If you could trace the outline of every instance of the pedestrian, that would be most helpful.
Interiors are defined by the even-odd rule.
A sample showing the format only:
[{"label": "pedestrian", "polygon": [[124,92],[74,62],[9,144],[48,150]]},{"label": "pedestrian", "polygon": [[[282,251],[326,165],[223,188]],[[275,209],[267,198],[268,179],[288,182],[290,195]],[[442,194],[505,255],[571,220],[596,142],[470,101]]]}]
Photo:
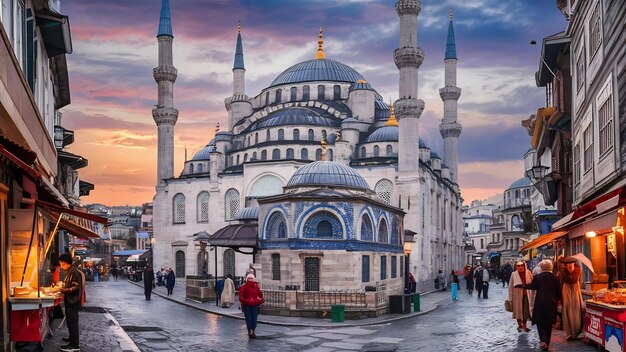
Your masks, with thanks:
[{"label": "pedestrian", "polygon": [[562,298],[560,281],[558,277],[552,273],[553,266],[552,261],[545,259],[538,264],[539,274],[535,275],[530,283],[525,285],[519,285],[520,287],[536,291],[535,299],[532,316],[532,323],[536,325],[540,340],[540,349],[548,351],[550,343],[552,330],[552,325],[556,323],[557,307]]},{"label": "pedestrian", "polygon": [[512,317],[517,320],[518,325],[517,329],[519,333],[523,331],[527,332],[531,330],[527,326],[527,322],[531,317],[531,310],[533,306],[533,298],[531,294],[527,289],[523,288],[523,285],[530,284],[533,277],[529,269],[528,271],[525,261],[520,261],[516,263],[516,271],[512,273],[509,284],[508,295],[508,300],[512,302],[512,309],[513,307]]},{"label": "pedestrian", "polygon": [[483,299],[488,299],[488,292],[489,288],[490,274],[488,269],[483,269],[482,274],[482,285],[483,285],[482,289],[482,293]]},{"label": "pedestrian", "polygon": [[506,278],[505,282],[506,282],[508,286],[508,284],[510,280],[511,275],[513,271],[513,268],[510,262],[507,262],[505,265]]},{"label": "pedestrian", "polygon": [[500,280],[502,282],[502,286],[504,289],[506,282],[506,277],[507,277],[505,268],[503,267],[505,266],[501,266],[498,271],[498,276]]},{"label": "pedestrian", "polygon": [[156,278],[157,282],[156,285],[159,286],[163,286],[163,268],[162,268],[156,272]]},{"label": "pedestrian", "polygon": [[235,292],[235,287],[234,282],[231,274],[227,274],[225,279],[223,288],[221,296],[221,306],[226,308],[230,308],[234,304]]},{"label": "pedestrian", "polygon": [[465,273],[466,287],[468,291],[469,295],[472,295],[474,288],[473,268],[469,265],[467,265],[465,269]]},{"label": "pedestrian", "polygon": [[415,293],[416,291],[416,280],[413,274],[409,271],[408,275],[409,277],[409,285],[410,285],[409,289],[411,293]]},{"label": "pedestrian", "polygon": [[255,275],[253,276],[256,277],[256,270],[253,266],[253,263],[249,263],[249,267],[246,273],[246,275],[249,274]]},{"label": "pedestrian", "polygon": [[563,329],[568,340],[576,339],[582,331],[583,315],[583,311],[584,307],[580,287],[580,281],[582,270],[575,257],[567,257],[562,260],[566,267],[559,272],[562,284],[562,291],[563,305],[562,309],[563,325]]},{"label": "pedestrian", "polygon": [[454,270],[452,270],[450,275],[451,289],[452,300],[455,301],[457,300],[458,288],[459,283],[459,279]]},{"label": "pedestrian", "polygon": [[173,294],[173,287],[174,289],[176,279],[174,271],[170,267],[167,273],[165,281],[166,281],[167,295],[169,295]]},{"label": "pedestrian", "polygon": [[144,285],[144,292],[146,300],[151,300],[151,295],[152,291],[155,287],[155,275],[153,270],[151,266],[150,265],[146,265],[143,275]]},{"label": "pedestrian", "polygon": [[481,296],[483,288],[483,269],[481,264],[478,264],[476,268],[473,273],[474,283],[475,288],[477,292],[478,298],[481,298]]},{"label": "pedestrian", "polygon": [[117,281],[118,279],[118,271],[117,267],[113,266],[111,270],[111,273],[114,279],[114,281]]},{"label": "pedestrian", "polygon": [[239,288],[239,300],[245,316],[246,324],[249,338],[256,338],[255,330],[257,323],[257,317],[260,309],[260,305],[264,303],[263,295],[258,285],[255,281],[255,276],[249,273],[246,277],[246,282]]},{"label": "pedestrian", "polygon": [[76,266],[72,265],[72,256],[68,253],[64,253],[59,256],[60,266],[66,273],[60,292],[64,294],[64,301],[66,321],[70,337],[62,339],[68,343],[60,347],[60,351],[69,352],[80,351],[79,338],[79,312],[84,291],[84,282],[82,276]]}]

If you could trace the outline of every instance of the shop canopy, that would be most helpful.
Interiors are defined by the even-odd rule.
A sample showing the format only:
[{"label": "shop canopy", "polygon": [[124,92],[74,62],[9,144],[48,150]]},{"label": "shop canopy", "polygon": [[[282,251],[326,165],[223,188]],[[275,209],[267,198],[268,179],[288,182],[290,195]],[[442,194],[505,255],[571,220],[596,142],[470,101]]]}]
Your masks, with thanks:
[{"label": "shop canopy", "polygon": [[[256,223],[252,224],[247,223],[243,224],[235,224],[227,225],[206,238],[207,243],[213,246],[220,247],[227,247],[239,252],[246,254],[251,254],[249,253],[241,252],[240,247],[248,248],[252,248],[252,253],[255,253],[258,246],[258,226]],[[194,241],[202,241],[202,232],[201,232],[194,235]]]},{"label": "shop canopy", "polygon": [[102,228],[100,224],[106,224],[108,220],[105,218],[91,214],[57,205],[37,200],[36,205],[43,211],[44,215],[50,219],[54,224],[58,223],[58,227],[67,231],[72,235],[81,238],[89,240],[90,239],[100,238],[100,233]]},{"label": "shop canopy", "polygon": [[564,236],[568,231],[555,231],[550,233],[542,235],[524,245],[520,250],[520,252],[523,251],[535,248],[538,248],[547,244]]}]

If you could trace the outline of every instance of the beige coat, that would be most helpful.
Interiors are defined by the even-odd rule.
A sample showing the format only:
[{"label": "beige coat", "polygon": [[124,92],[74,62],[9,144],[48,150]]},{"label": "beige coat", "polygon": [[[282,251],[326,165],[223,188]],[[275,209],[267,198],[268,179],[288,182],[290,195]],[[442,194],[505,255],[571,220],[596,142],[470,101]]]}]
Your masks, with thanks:
[{"label": "beige coat", "polygon": [[[521,288],[515,288],[515,286],[523,284],[519,273],[516,269],[511,275],[508,290],[508,295],[513,307],[512,318],[518,320],[527,320],[532,318],[532,312],[534,304],[534,299],[535,295],[534,291]],[[524,316],[523,305],[524,292],[526,292],[526,298],[528,302],[528,316]],[[530,270],[526,269],[525,274],[526,284],[530,284],[533,277]]]},{"label": "beige coat", "polygon": [[234,302],[235,292],[235,288],[233,280],[227,277],[224,281],[224,288],[222,292],[221,299],[221,306],[226,307],[231,307]]}]

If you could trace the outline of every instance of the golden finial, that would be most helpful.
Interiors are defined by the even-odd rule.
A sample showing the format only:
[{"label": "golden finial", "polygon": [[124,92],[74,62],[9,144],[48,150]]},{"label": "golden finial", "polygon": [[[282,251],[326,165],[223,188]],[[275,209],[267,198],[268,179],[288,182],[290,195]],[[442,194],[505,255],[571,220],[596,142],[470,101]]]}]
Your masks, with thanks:
[{"label": "golden finial", "polygon": [[389,108],[389,112],[390,116],[386,123],[385,122],[385,126],[393,126],[398,127],[399,125],[395,117],[393,105],[393,104],[390,100]]},{"label": "golden finial", "polygon": [[450,7],[449,16],[451,22],[453,18],[453,10],[451,5]]},{"label": "golden finial", "polygon": [[240,20],[238,20],[238,27],[237,25],[238,33],[242,32],[241,31],[241,29]]},{"label": "golden finial", "polygon": [[322,151],[321,157],[321,161],[326,161],[326,147],[327,145],[326,140],[324,135],[322,135],[321,143]]},{"label": "golden finial", "polygon": [[367,81],[363,79],[359,79],[358,81],[357,79],[357,83],[359,83],[363,84],[367,83]]},{"label": "golden finial", "polygon": [[315,57],[316,60],[323,59],[325,59],[325,55],[323,49],[323,27],[320,26],[318,40],[318,49],[316,54]]}]

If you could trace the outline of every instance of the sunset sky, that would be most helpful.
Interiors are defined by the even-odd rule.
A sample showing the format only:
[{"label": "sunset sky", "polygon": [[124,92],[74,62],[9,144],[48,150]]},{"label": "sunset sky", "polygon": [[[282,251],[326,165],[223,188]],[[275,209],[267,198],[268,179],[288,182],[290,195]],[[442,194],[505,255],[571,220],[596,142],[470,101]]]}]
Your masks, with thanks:
[{"label": "sunset sky", "polygon": [[[178,70],[175,92],[175,106],[180,111],[175,134],[175,176],[181,172],[186,152],[189,158],[213,137],[216,123],[226,126],[225,98],[232,94],[232,69],[237,31],[237,20],[241,20],[246,70],[246,94],[254,97],[279,74],[293,64],[313,58],[316,52],[318,28],[324,26],[324,48],[327,58],[337,60],[354,68],[388,101],[398,99],[398,73],[391,54],[398,45],[399,23],[392,0],[249,0],[170,0],[174,35],[174,64]],[[426,56],[419,74],[419,96],[427,104],[420,121],[420,135],[430,147],[441,155],[442,144],[438,129],[444,107],[437,91],[443,86],[443,60],[447,32],[449,7],[453,5],[458,61],[458,86],[463,89],[459,104],[459,121],[463,126],[459,149],[459,181],[464,201],[487,198],[504,190],[515,180],[523,176],[523,156],[531,140],[519,122],[545,104],[545,90],[535,86],[534,73],[539,67],[540,45],[532,46],[528,42],[562,31],[567,24],[553,1],[537,0],[510,1],[494,0],[422,0],[422,9],[418,21],[418,45],[425,50]],[[60,11],[70,18],[74,53],[68,56],[72,103],[63,109],[63,126],[75,130],[75,142],[67,150],[89,159],[89,167],[80,170],[81,179],[96,184],[90,196],[82,198],[83,204],[100,203],[111,205],[140,204],[152,200],[156,178],[156,126],[150,113],[157,99],[157,87],[151,69],[157,65],[157,31],[161,0],[64,0]]]}]

